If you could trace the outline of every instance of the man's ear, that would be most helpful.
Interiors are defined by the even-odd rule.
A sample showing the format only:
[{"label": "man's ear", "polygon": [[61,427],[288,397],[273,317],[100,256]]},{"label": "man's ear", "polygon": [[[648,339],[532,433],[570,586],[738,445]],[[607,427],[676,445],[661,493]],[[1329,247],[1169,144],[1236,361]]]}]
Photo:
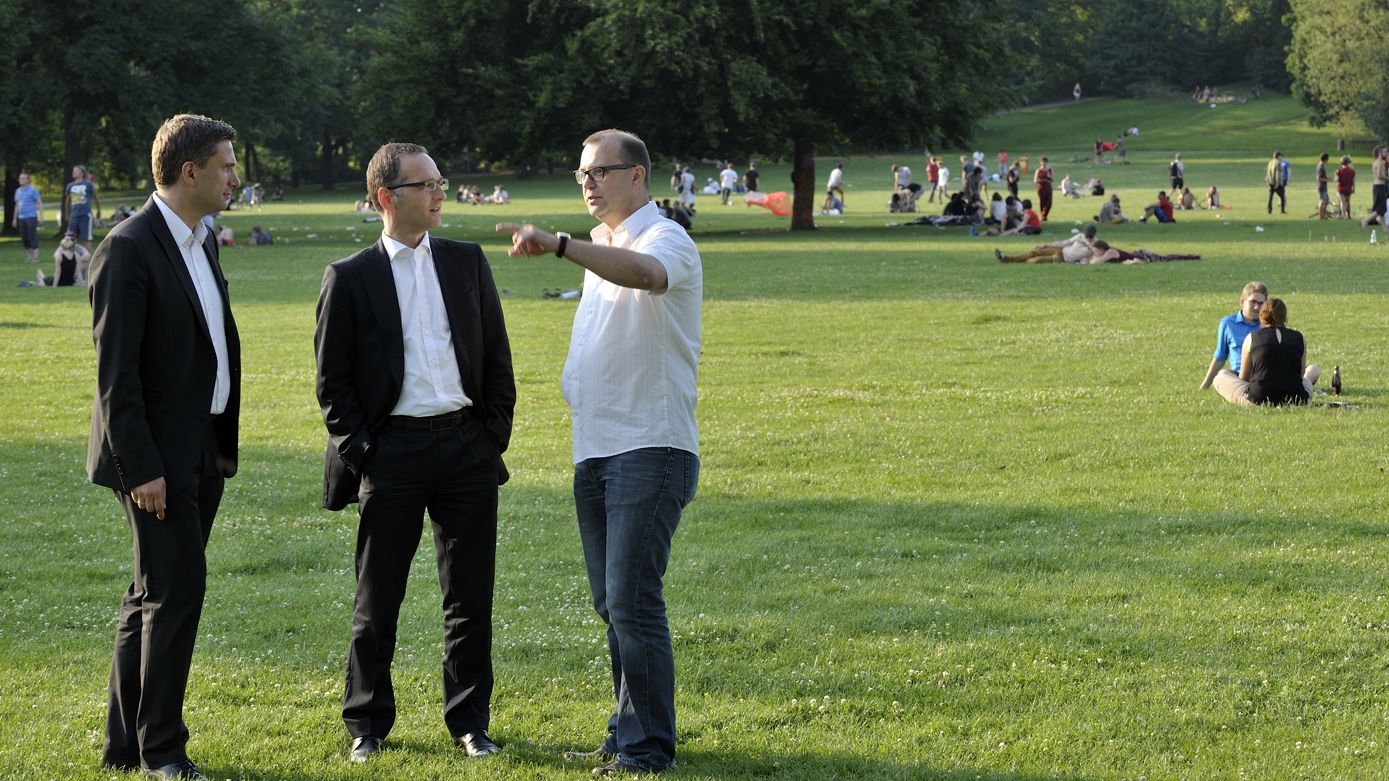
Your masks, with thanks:
[{"label": "man's ear", "polygon": [[394,210],[394,193],[384,186],[378,188],[376,195],[382,212]]},{"label": "man's ear", "polygon": [[195,184],[195,178],[199,168],[191,161],[184,161],[180,168],[180,180],[187,184],[191,185]]}]

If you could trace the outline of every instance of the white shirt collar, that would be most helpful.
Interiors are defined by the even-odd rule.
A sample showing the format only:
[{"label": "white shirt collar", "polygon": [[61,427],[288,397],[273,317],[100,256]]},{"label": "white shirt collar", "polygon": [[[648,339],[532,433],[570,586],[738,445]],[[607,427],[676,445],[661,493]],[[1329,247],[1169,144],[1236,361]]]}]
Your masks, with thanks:
[{"label": "white shirt collar", "polygon": [[621,223],[616,231],[610,230],[605,223],[601,223],[592,230],[590,236],[596,240],[602,239],[607,243],[615,245],[624,245],[624,241],[618,234],[625,234],[627,241],[640,235],[651,225],[662,218],[654,201],[650,201],[638,208]]},{"label": "white shirt collar", "polygon": [[176,245],[190,250],[195,246],[201,245],[206,238],[207,230],[205,223],[199,219],[196,229],[190,229],[164,200],[157,191],[152,198],[163,215],[172,235]]},{"label": "white shirt collar", "polygon": [[390,259],[396,258],[402,249],[411,252],[412,256],[417,256],[421,249],[427,255],[432,257],[432,250],[430,246],[430,238],[428,232],[425,233],[418,247],[412,248],[395,239],[387,234],[383,230],[382,237],[383,245]]}]

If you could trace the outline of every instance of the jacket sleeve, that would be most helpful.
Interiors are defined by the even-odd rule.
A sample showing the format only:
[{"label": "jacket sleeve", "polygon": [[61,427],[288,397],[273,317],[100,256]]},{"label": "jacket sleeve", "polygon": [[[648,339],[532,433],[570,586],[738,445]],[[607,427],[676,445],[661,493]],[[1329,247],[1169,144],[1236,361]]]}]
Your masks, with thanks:
[{"label": "jacket sleeve", "polygon": [[125,236],[111,236],[98,247],[91,267],[89,296],[92,307],[97,376],[97,398],[94,412],[101,417],[107,449],[126,491],[165,475],[165,467],[146,417],[145,389],[141,371],[149,301],[149,275],[134,241]]},{"label": "jacket sleeve", "polygon": [[516,392],[511,353],[499,296],[488,264],[479,249],[479,288],[480,310],[484,334],[483,389],[486,406],[486,427],[493,433],[503,452],[507,449],[511,432],[516,396]]},{"label": "jacket sleeve", "polygon": [[371,448],[371,434],[357,389],[357,312],[345,273],[334,264],[326,268],[316,311],[315,349],[317,366],[316,392],[329,437],[329,444],[353,471],[360,475]]}]

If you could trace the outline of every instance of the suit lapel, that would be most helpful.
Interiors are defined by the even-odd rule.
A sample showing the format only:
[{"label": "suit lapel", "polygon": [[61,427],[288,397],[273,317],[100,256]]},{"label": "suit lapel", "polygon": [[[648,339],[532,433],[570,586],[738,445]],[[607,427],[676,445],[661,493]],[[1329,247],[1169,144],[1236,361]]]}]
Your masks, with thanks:
[{"label": "suit lapel", "polygon": [[210,330],[195,286],[179,248],[174,240],[163,213],[153,200],[156,196],[152,195],[142,211],[146,218],[155,237],[162,248],[194,311],[195,317],[204,336],[211,342]]},{"label": "suit lapel", "polygon": [[370,305],[376,321],[384,336],[383,342],[388,352],[388,368],[394,380],[393,385],[398,392],[404,380],[404,349],[400,307],[390,264],[391,260],[382,241],[378,240],[374,248],[374,254],[362,264],[362,275]]},{"label": "suit lapel", "polygon": [[467,309],[472,299],[468,294],[472,287],[463,271],[455,249],[431,237],[431,251],[449,324],[460,377],[469,395],[474,397],[475,389],[466,388],[472,375],[469,355],[464,347],[467,324],[476,320],[467,316]]}]

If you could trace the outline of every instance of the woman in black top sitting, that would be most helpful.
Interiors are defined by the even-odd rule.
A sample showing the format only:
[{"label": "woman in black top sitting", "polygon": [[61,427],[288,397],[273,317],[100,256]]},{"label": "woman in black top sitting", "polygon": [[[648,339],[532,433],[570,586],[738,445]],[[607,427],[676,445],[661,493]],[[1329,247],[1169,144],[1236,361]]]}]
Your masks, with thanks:
[{"label": "woman in black top sitting", "polygon": [[38,286],[54,287],[71,286],[77,282],[76,275],[77,270],[89,253],[80,244],[76,244],[74,236],[70,233],[60,241],[59,247],[54,254],[54,276],[45,276],[40,269],[36,274]]},{"label": "woman in black top sitting", "polygon": [[1304,339],[1301,333],[1286,327],[1287,313],[1285,302],[1278,298],[1269,298],[1260,311],[1261,329],[1253,332],[1246,338],[1242,348],[1242,362],[1240,378],[1249,382],[1249,402],[1256,404],[1306,404],[1311,394],[1311,387],[1320,373],[1316,366],[1306,367]]}]

